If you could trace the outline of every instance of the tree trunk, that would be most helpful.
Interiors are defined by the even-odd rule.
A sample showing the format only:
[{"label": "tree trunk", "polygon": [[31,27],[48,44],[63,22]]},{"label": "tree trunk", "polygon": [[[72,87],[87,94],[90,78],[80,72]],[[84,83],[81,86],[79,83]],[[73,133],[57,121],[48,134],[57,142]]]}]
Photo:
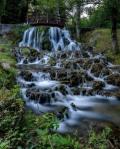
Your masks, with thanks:
[{"label": "tree trunk", "polygon": [[57,16],[61,17],[60,16],[60,1],[58,0],[56,2],[56,4]]},{"label": "tree trunk", "polygon": [[112,32],[111,30],[112,38],[112,46],[113,50],[115,53],[119,53],[120,51],[119,52],[119,47],[117,35],[117,20],[116,16],[112,16]]},{"label": "tree trunk", "polygon": [[80,11],[81,13],[80,8],[81,8],[80,3],[78,0],[76,3],[76,36],[78,40],[80,36]]}]

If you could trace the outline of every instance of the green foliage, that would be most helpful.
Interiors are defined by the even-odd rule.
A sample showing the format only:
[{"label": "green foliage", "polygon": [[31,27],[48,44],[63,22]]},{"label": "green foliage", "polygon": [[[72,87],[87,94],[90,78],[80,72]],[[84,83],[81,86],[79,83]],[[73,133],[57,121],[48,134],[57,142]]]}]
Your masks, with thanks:
[{"label": "green foliage", "polygon": [[25,30],[26,30],[31,26],[27,25],[19,25],[17,26],[13,29],[11,33],[12,37],[12,44],[14,45],[18,45],[20,41],[21,41]]},{"label": "green foliage", "polygon": [[4,12],[4,15],[2,15],[2,23],[6,23],[11,24],[17,23],[24,22],[26,17],[28,4],[28,0],[6,0]]},{"label": "green foliage", "polygon": [[9,147],[10,142],[2,139],[0,139],[0,149],[8,149]]},{"label": "green foliage", "polygon": [[9,70],[3,70],[3,68],[0,68],[0,88],[4,88],[11,89],[15,84],[16,83],[12,80],[15,80],[16,74],[15,75],[16,72],[14,68],[12,68]]},{"label": "green foliage", "polygon": [[40,128],[37,132],[40,137],[40,141],[41,139],[40,143],[41,149],[43,148],[44,149],[45,147],[45,146],[49,148],[53,148],[62,149],[66,148],[67,149],[72,149],[70,148],[75,149],[80,149],[80,144],[77,140],[73,138],[68,135],[67,136],[63,136],[59,134],[53,133],[55,134],[51,134],[47,133],[47,131],[41,129]]},{"label": "green foliage", "polygon": [[0,16],[4,15],[5,11],[6,0],[0,0]]},{"label": "green foliage", "polygon": [[[101,52],[105,54],[105,55],[108,59],[110,61],[113,63],[118,65],[119,63],[120,65],[120,54],[115,54],[112,49],[111,40],[111,33],[110,29],[97,29],[86,33],[83,35],[82,36],[82,42],[83,42],[89,45],[90,46],[94,46],[94,51],[97,52]],[[120,45],[120,31],[118,28],[118,35],[119,47]]]},{"label": "green foliage", "polygon": [[51,132],[51,129],[55,129],[58,128],[58,121],[53,113],[45,114],[42,116],[38,116],[34,115],[31,111],[25,111],[24,106],[22,99],[20,99],[19,94],[19,86],[15,86],[10,90],[5,89],[7,88],[2,88],[0,91],[0,133],[1,131],[0,140],[0,149],[8,149],[24,148],[28,149],[32,148],[39,149],[44,149],[48,148],[53,149],[53,148],[60,149],[68,148],[69,149],[79,149],[79,142],[68,135],[67,136],[63,136],[56,133]]},{"label": "green foliage", "polygon": [[111,129],[108,127],[107,127],[104,129],[103,130],[101,133],[97,133],[93,130],[92,129],[90,133],[89,134],[88,146],[87,144],[88,148],[89,147],[103,149],[107,149],[108,147],[108,141],[107,143],[108,139],[108,138],[111,132]]},{"label": "green foliage", "polygon": [[89,26],[98,27],[110,27],[111,26],[110,21],[106,19],[106,15],[104,11],[104,7],[103,4],[99,5],[93,12],[90,16],[89,19]]},{"label": "green foliage", "polygon": [[[115,17],[119,19],[120,11],[120,6],[119,8],[120,4],[120,1],[118,0],[109,0],[111,1],[107,0],[103,0],[103,2],[104,12],[106,16],[111,17],[114,15],[115,15]],[[109,19],[111,19],[110,17]]]}]

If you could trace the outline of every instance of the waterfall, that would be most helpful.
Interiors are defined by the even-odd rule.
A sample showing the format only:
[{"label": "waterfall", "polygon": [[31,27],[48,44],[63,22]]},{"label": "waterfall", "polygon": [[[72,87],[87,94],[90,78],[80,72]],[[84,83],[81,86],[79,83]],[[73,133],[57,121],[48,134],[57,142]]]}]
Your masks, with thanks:
[{"label": "waterfall", "polygon": [[[80,44],[75,41],[71,39],[69,31],[65,30],[67,29],[62,29],[55,27],[51,27],[48,32],[49,36],[48,34],[49,37],[46,36],[46,38],[48,38],[51,44],[51,49],[47,49],[53,51],[58,51],[58,50],[62,51],[67,50],[73,51],[74,50],[80,50]],[[43,35],[44,37],[44,32],[42,32],[40,33],[38,29],[34,27],[33,27],[29,29],[24,32],[23,40],[20,42],[19,47],[27,47],[32,48],[38,50],[36,51],[44,50],[42,45],[43,45],[44,40]]]},{"label": "waterfall", "polygon": [[27,47],[35,49],[38,51],[42,50],[42,44],[43,36],[44,32],[40,33],[39,33],[37,28],[33,27],[34,28],[31,28],[25,31],[24,33],[23,40],[19,43],[19,47]]},{"label": "waterfall", "polygon": [[[114,123],[118,125],[120,124],[119,112],[120,106],[119,96],[120,88],[119,89],[120,84],[116,81],[120,76],[120,72],[112,70],[109,66],[111,66],[110,64],[102,54],[95,54],[88,48],[81,47],[81,44],[71,38],[70,33],[66,29],[62,29],[54,27],[49,28],[46,35],[44,31],[40,32],[36,27],[28,29],[24,33],[23,40],[20,42],[19,47],[28,47],[34,49],[35,53],[31,55],[19,57],[21,60],[21,62],[17,64],[20,69],[20,73],[17,79],[21,87],[21,92],[22,96],[25,101],[27,107],[37,114],[42,114],[48,112],[54,112],[59,121],[59,126],[57,130],[59,132],[70,132],[74,126],[80,127],[85,125],[85,121],[91,122],[92,121],[105,121]],[[49,40],[50,48],[48,51],[44,51],[43,44],[46,40],[45,39]],[[24,57],[24,60],[21,58]]]}]

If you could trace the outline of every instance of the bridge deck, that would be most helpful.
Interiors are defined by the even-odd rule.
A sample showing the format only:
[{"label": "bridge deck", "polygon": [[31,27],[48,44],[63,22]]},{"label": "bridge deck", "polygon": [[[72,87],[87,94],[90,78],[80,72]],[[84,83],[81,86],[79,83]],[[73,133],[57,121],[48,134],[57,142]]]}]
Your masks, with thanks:
[{"label": "bridge deck", "polygon": [[42,25],[49,26],[64,27],[65,23],[65,18],[57,17],[58,16],[53,17],[55,16],[51,16],[45,15],[47,16],[43,15],[35,14],[31,14],[27,16],[27,23],[33,26],[37,26]]}]

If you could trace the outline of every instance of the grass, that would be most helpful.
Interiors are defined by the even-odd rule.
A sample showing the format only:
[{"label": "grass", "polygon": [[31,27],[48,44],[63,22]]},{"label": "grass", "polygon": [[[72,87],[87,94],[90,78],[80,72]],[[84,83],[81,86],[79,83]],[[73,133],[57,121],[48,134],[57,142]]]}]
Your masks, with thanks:
[{"label": "grass", "polygon": [[12,43],[9,39],[8,41],[6,38],[2,44],[3,39],[1,37],[0,40],[0,62],[10,63],[8,64],[13,65],[16,63],[14,58],[13,57],[11,53],[12,47]]}]

